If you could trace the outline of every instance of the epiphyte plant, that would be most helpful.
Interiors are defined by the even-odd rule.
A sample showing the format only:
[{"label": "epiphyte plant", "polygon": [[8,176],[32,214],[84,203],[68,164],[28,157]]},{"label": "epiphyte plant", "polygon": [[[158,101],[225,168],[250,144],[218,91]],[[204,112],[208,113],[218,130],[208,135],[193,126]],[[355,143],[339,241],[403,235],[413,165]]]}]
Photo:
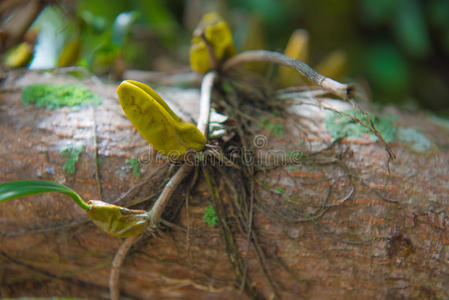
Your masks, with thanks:
[{"label": "epiphyte plant", "polygon": [[178,156],[183,154],[190,150],[200,151],[206,143],[206,138],[198,129],[194,124],[187,123],[183,121],[174,113],[160,96],[150,87],[140,82],[130,80],[126,80],[121,83],[117,89],[117,93],[122,107],[126,115],[133,125],[144,139],[153,146],[153,148],[162,154],[170,156]]},{"label": "epiphyte plant", "polygon": [[232,37],[232,33],[227,24],[216,12],[205,14],[194,31],[190,51],[190,65],[193,70],[202,73],[206,73],[214,70],[218,70],[225,73],[237,66],[250,62],[267,62],[279,64],[295,70],[311,82],[323,88],[333,94],[344,99],[352,98],[353,90],[352,85],[342,84],[320,74],[305,63],[297,59],[289,57],[280,53],[266,50],[253,50],[247,51],[237,54],[234,45]]},{"label": "epiphyte plant", "polygon": [[87,203],[73,190],[61,184],[55,182],[40,180],[21,180],[0,184],[0,202],[14,199],[19,197],[44,193],[55,192],[62,193],[71,197],[77,205],[83,209],[94,223],[103,230],[112,235],[122,237],[128,237],[142,233],[145,229],[149,221],[149,217],[144,210],[133,210],[118,206],[98,200],[92,200]]}]

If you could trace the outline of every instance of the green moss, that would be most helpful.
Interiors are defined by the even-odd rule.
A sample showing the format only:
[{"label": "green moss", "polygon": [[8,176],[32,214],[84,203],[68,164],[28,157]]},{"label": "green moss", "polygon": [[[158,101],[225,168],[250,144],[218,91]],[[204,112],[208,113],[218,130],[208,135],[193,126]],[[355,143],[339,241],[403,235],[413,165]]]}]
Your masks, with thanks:
[{"label": "green moss", "polygon": [[398,131],[397,136],[398,140],[402,141],[403,142],[412,143],[412,149],[415,151],[419,152],[423,152],[430,148],[432,144],[432,142],[426,138],[424,134],[423,134],[417,130],[412,128],[400,128]]},{"label": "green moss", "polygon": [[71,145],[69,147],[61,151],[61,153],[65,158],[66,156],[66,160],[63,166],[63,171],[69,174],[74,174],[76,170],[75,167],[76,163],[78,160],[80,155],[84,150],[84,146],[76,147],[75,147]]},{"label": "green moss", "polygon": [[205,222],[209,225],[213,227],[215,226],[218,221],[218,218],[214,209],[212,206],[213,205],[209,205],[205,208],[204,213],[204,215],[202,219]]},{"label": "green moss", "polygon": [[[355,139],[360,137],[364,134],[370,134],[373,141],[377,141],[378,138],[367,128],[363,126],[359,123],[354,121],[348,116],[347,116],[333,112],[331,112],[325,122],[325,126],[334,140],[340,138]],[[370,114],[364,114],[359,111],[350,110],[344,112],[351,115],[369,125],[371,121],[387,143],[391,142],[395,139],[396,129],[389,118],[380,117]]]},{"label": "green moss", "polygon": [[101,103],[101,98],[88,89],[80,85],[56,84],[34,84],[26,87],[22,90],[22,101],[26,104],[32,103],[39,107],[45,107],[50,109],[54,109],[65,106],[73,107],[74,106],[78,106],[84,103],[89,103],[97,105]]},{"label": "green moss", "polygon": [[264,128],[269,131],[274,133],[275,135],[279,137],[283,137],[283,129],[284,129],[282,125],[281,124],[273,123],[272,123],[267,120],[262,124],[264,124]]},{"label": "green moss", "polygon": [[134,176],[136,177],[140,177],[140,167],[139,165],[140,163],[138,158],[130,158],[126,160],[126,163],[132,167],[132,171]]}]

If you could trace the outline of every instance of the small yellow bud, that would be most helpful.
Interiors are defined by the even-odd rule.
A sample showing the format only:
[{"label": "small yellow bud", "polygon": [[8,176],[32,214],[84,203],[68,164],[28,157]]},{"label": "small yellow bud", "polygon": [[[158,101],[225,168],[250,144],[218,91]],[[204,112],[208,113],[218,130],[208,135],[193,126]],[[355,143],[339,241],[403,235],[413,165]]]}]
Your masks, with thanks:
[{"label": "small yellow bud", "polygon": [[9,51],[5,54],[4,63],[5,66],[9,68],[15,68],[24,66],[28,64],[31,59],[33,54],[33,50],[31,45],[26,42],[23,42]]},{"label": "small yellow bud", "polygon": [[190,51],[190,60],[191,68],[196,71],[201,73],[205,73],[216,67],[213,60],[210,56],[204,38],[209,43],[213,50],[215,57],[219,62],[236,54],[232,38],[232,33],[227,23],[216,13],[213,12],[208,14],[204,15],[202,19],[195,30]]},{"label": "small yellow bud", "polygon": [[96,200],[89,201],[90,208],[87,212],[90,219],[100,228],[110,234],[121,237],[128,237],[142,233],[145,229],[149,220],[149,219],[144,210],[133,210]]},{"label": "small yellow bud", "polygon": [[337,80],[341,80],[344,76],[347,63],[347,57],[344,51],[340,50],[335,50],[326,57],[315,67],[316,71],[323,75]]},{"label": "small yellow bud", "polygon": [[[302,29],[296,29],[292,34],[287,44],[284,54],[288,56],[302,61],[308,63],[309,53],[309,39],[307,31]],[[283,67],[281,66],[279,70],[279,79],[281,86],[285,87],[288,86],[294,86],[304,84],[304,81],[297,71],[290,69],[292,68]]]},{"label": "small yellow bud", "polygon": [[80,39],[76,39],[70,42],[65,45],[61,54],[58,59],[56,66],[59,67],[64,67],[68,66],[75,65],[79,58],[81,51],[82,44]]}]

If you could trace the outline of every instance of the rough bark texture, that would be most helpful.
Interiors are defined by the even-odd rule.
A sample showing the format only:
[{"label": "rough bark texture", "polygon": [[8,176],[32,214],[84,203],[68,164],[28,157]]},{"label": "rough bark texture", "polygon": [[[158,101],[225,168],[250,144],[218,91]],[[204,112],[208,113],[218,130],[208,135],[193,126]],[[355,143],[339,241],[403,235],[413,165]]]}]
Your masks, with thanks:
[{"label": "rough bark texture", "polygon": [[[418,129],[431,143],[423,150],[414,149],[411,143],[395,141],[390,144],[397,157],[391,163],[388,175],[384,147],[366,135],[354,140],[343,140],[326,162],[325,154],[312,163],[303,162],[294,166],[281,167],[256,173],[256,195],[253,220],[259,243],[265,254],[267,271],[281,299],[357,299],[361,298],[392,299],[404,298],[440,299],[449,297],[449,180],[449,127],[447,121],[434,119],[423,113],[402,113],[393,108],[389,111],[397,116],[395,123],[397,127]],[[144,179],[158,165],[152,164],[141,165],[141,177],[134,177],[126,158],[144,156],[148,148],[122,112],[115,94],[116,85],[90,80],[82,82],[103,97],[103,104],[95,108],[85,106],[77,110],[62,108],[53,111],[24,105],[20,99],[20,87],[34,82],[64,82],[77,80],[61,76],[30,73],[7,81],[4,87],[17,89],[0,95],[0,182],[23,179],[42,179],[58,181],[76,190],[86,199],[98,199],[95,172],[93,137],[95,123],[101,161],[99,166],[104,200],[111,203]],[[108,297],[108,275],[112,259],[122,239],[109,236],[87,221],[83,212],[68,198],[59,194],[45,194],[0,203],[0,297],[32,296],[72,296],[96,299]],[[183,205],[173,222],[189,230],[165,229],[155,236],[147,236],[135,246],[124,263],[120,279],[122,296],[137,299],[238,299],[246,297],[236,279],[219,226],[211,227],[202,220],[210,196],[203,179],[192,191],[186,210],[186,187],[181,186],[172,202]],[[259,133],[268,138],[257,145],[264,151],[271,149],[303,152],[320,150],[330,144],[331,138],[323,125],[324,111],[300,109],[296,117],[272,121],[283,126],[282,138],[264,129]],[[252,246],[248,248],[248,238],[236,234],[236,241],[253,285],[268,299],[273,293]],[[184,111],[184,118],[195,117],[198,91],[169,88],[156,88],[163,96]],[[69,143],[86,145],[73,175],[65,174],[62,169],[65,159],[59,152]],[[143,197],[158,190],[160,182],[151,182],[132,191],[128,198]],[[220,193],[226,206],[231,202],[227,193]],[[334,162],[336,157],[346,166]],[[328,101],[337,106],[342,103]]]}]

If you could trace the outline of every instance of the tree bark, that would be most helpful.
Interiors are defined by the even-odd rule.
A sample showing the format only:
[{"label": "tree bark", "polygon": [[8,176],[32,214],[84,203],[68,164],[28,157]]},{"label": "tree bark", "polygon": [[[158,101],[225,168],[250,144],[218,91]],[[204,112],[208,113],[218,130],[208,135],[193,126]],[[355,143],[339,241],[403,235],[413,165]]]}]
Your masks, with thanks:
[{"label": "tree bark", "polygon": [[[383,145],[368,135],[355,139],[344,139],[333,148],[313,156],[307,155],[295,165],[278,166],[255,173],[253,229],[259,249],[236,230],[237,223],[227,224],[235,232],[235,242],[242,259],[247,277],[239,278],[229,258],[229,247],[220,226],[211,227],[203,221],[204,211],[213,197],[201,175],[190,193],[186,182],[179,187],[171,206],[180,206],[180,212],[164,215],[177,226],[165,227],[155,236],[146,235],[132,248],[122,268],[120,280],[121,296],[133,299],[235,299],[256,297],[243,291],[242,280],[247,280],[265,298],[278,297],[284,299],[387,298],[441,299],[449,297],[449,133],[449,122],[422,112],[412,113],[390,108],[383,113],[396,115],[395,127],[417,129],[427,140],[425,148],[419,148],[405,138],[389,143],[396,157],[386,168],[387,156]],[[100,82],[95,79],[76,79],[60,75],[29,72],[5,81],[0,96],[0,182],[25,179],[42,179],[60,182],[80,193],[84,199],[99,199],[95,172],[95,137],[100,158],[99,171],[103,201],[124,203],[158,193],[162,183],[146,176],[159,167],[156,163],[140,164],[140,177],[135,176],[125,160],[147,156],[148,147],[123,114],[115,93],[116,84]],[[112,258],[123,240],[108,235],[89,222],[81,209],[61,194],[43,194],[0,203],[0,297],[34,296],[70,296],[96,299],[108,297],[108,281]],[[282,126],[283,132],[277,135],[266,129],[260,129],[255,143],[259,158],[268,153],[315,153],[331,145],[331,138],[324,124],[327,111],[304,105],[291,110],[291,118],[280,118],[270,121]],[[20,87],[37,82],[82,83],[100,95],[104,102],[98,107],[87,106],[76,109],[63,108],[52,110],[24,105],[20,99]],[[198,90],[158,87],[157,91],[187,120],[197,118]],[[210,175],[216,177],[219,197],[227,210],[232,206],[232,183],[234,169],[223,167]],[[70,144],[85,146],[73,176],[62,171],[65,159],[59,152]],[[325,104],[340,108],[347,108],[343,102],[328,99]],[[152,204],[146,201],[139,208],[149,209]]]}]

